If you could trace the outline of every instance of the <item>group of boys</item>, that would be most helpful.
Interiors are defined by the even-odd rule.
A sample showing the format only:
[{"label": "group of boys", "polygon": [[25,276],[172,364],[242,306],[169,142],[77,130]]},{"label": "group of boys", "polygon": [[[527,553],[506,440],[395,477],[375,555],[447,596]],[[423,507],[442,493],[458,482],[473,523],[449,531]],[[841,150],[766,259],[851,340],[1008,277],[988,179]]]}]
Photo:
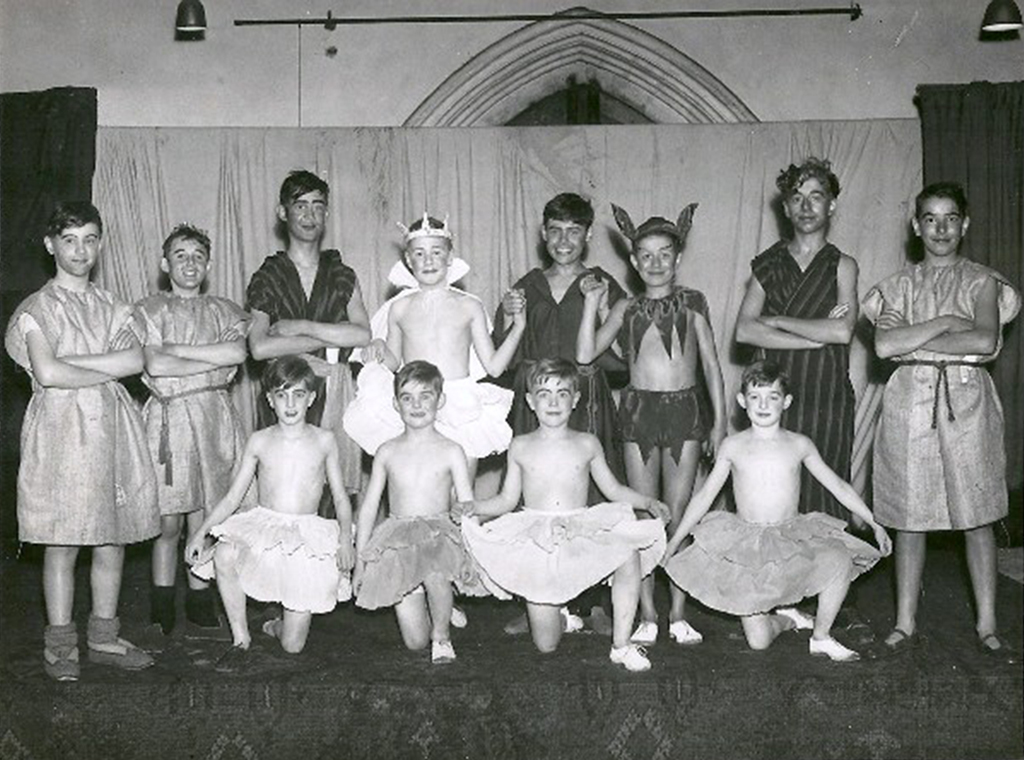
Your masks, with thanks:
[{"label": "group of boys", "polygon": [[[811,629],[810,652],[844,662],[859,656],[830,635],[851,581],[891,550],[888,535],[849,484],[854,402],[846,357],[858,315],[856,263],[826,240],[840,185],[827,162],[812,159],[783,171],[777,182],[794,235],[755,258],[735,337],[759,349],[761,361],[746,371],[738,398],[751,428],[726,438],[726,397],[706,299],[675,280],[696,203],[671,220],[655,216],[636,226],[623,209],[612,207],[645,292],[629,298],[607,273],[582,263],[594,218],[589,202],[568,192],[546,204],[541,234],[550,262],[524,276],[502,299],[493,333],[480,300],[452,286],[467,270],[454,254],[449,222],[426,216],[404,229],[405,252],[391,279],[407,287],[369,321],[355,274],[337,251],[321,249],[329,206],[328,185],[310,172],[292,172],[281,188],[277,212],[288,233],[288,250],[268,257],[248,285],[247,310],[203,292],[210,257],[210,238],[189,224],[177,227],[166,239],[160,265],[171,288],[130,307],[88,279],[102,247],[102,220],[90,204],[61,203],[44,238],[57,276],[18,308],[7,330],[7,352],[32,375],[34,393],[25,417],[18,505],[20,540],[44,544],[45,667],[58,681],[78,678],[78,639],[71,614],[78,547],[93,546],[89,658],[133,670],[153,664],[150,655],[120,637],[116,609],[125,544],[154,538],[152,618],[166,634],[175,627],[175,581],[181,532],[187,523],[190,572],[185,614],[193,625],[219,626],[208,580],[215,577],[232,635],[225,670],[250,647],[245,597],[283,603],[283,613],[263,626],[288,652],[302,651],[312,616],[351,596],[363,607],[393,606],[406,647],[430,647],[434,662],[452,661],[453,592],[524,598],[529,629],[538,650],[549,651],[583,622],[567,604],[612,633],[611,661],[638,672],[651,666],[642,646],[658,639],[651,571],[662,562],[671,581],[670,637],[687,646],[703,638],[684,618],[686,592],[711,607],[739,615],[750,647],[765,648],[782,630]],[[899,363],[886,389],[875,449],[875,507],[878,521],[896,530],[897,620],[884,644],[895,652],[914,645],[926,532],[952,529],[965,531],[981,652],[1011,660],[1015,655],[996,633],[994,522],[1007,513],[1001,410],[984,364],[999,355],[1001,325],[1015,317],[1021,299],[1001,275],[958,255],[970,219],[962,189],[942,183],[919,194],[913,224],[925,258],[872,288],[862,306],[876,327],[877,354]],[[255,360],[270,360],[259,429],[245,444],[229,390],[247,343]],[[508,449],[502,492],[489,500],[472,500],[477,460]],[[140,417],[118,380],[141,372],[151,394]],[[624,366],[630,374],[617,410],[604,369]],[[708,511],[731,473],[737,514]],[[843,507],[873,531],[877,549],[846,532]],[[348,495],[362,490],[361,451],[375,456],[356,521]],[[516,367],[514,391],[478,381]],[[611,621],[590,589],[611,582]],[[706,458],[715,462],[703,486],[691,499],[698,466]],[[819,597],[814,618],[791,606],[807,595]],[[259,506],[237,513],[255,476]],[[356,347],[363,365],[356,387],[347,360]],[[385,492],[390,517],[377,524]]]}]

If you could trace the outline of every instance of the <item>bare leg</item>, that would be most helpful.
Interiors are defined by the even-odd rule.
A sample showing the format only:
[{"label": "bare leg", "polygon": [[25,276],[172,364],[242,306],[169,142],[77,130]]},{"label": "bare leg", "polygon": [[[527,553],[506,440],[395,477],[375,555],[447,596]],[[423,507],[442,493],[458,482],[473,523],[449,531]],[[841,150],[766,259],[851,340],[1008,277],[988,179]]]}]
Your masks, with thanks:
[{"label": "bare leg", "polygon": [[47,546],[44,551],[43,581],[44,597],[49,625],[67,625],[71,623],[75,582],[75,565],[79,550],[78,546]]},{"label": "bare leg", "polygon": [[[624,442],[624,458],[628,485],[642,494],[656,498],[660,498],[659,485],[659,473],[661,465],[661,451],[653,451],[645,464],[639,446],[633,442]],[[653,573],[642,579],[640,591],[640,617],[643,622],[657,622],[658,616],[654,601],[654,577]]]},{"label": "bare leg", "polygon": [[[681,521],[691,497],[701,451],[700,441],[687,441],[683,447],[678,465],[673,459],[669,450],[662,449],[661,456],[663,489],[665,496],[664,500],[669,506],[672,512],[672,520],[668,528],[668,535],[671,536]],[[670,582],[671,605],[669,615],[669,623],[684,620],[686,593]]]},{"label": "bare leg", "polygon": [[279,640],[282,648],[286,652],[292,654],[299,654],[305,646],[311,623],[312,613],[295,611],[284,607],[282,619],[273,621],[270,633]]},{"label": "bare leg", "polygon": [[563,628],[562,618],[559,605],[538,604],[527,602],[527,611],[532,637],[537,649],[543,653],[553,652],[559,644]]},{"label": "bare leg", "polygon": [[639,555],[635,550],[629,559],[617,568],[612,577],[613,647],[618,648],[626,646],[630,643],[630,635],[640,595],[640,588],[641,584]]},{"label": "bare leg", "polygon": [[852,578],[852,569],[851,572],[839,578],[819,593],[812,635],[813,639],[822,640],[830,637],[833,623],[846,597]]},{"label": "bare leg", "polygon": [[[189,536],[193,535],[201,525],[205,518],[205,514],[203,510],[197,510],[187,515],[186,520]],[[186,572],[188,587],[194,590],[200,590],[209,588],[210,584],[209,582],[196,576],[190,572]],[[175,565],[179,555],[176,554],[175,561]],[[168,585],[173,585],[173,575],[172,578],[172,583]],[[177,551],[177,539],[175,548]]]},{"label": "bare leg", "polygon": [[793,629],[795,625],[793,621],[781,615],[773,614],[758,614],[741,617],[741,623],[749,648],[756,650],[764,650],[768,648],[778,635],[787,630]]},{"label": "bare leg", "polygon": [[178,550],[183,521],[183,515],[163,515],[160,520],[161,533],[154,542],[152,552],[152,580],[154,586],[163,587],[171,587],[175,585],[177,567],[180,559]]},{"label": "bare leg", "polygon": [[104,545],[93,547],[91,573],[92,607],[93,615],[100,618],[111,619],[116,617],[123,570],[124,545]]},{"label": "bare leg", "polygon": [[405,646],[412,651],[422,650],[430,644],[431,623],[426,600],[426,594],[421,591],[414,591],[401,599],[394,607],[399,627]]},{"label": "bare leg", "polygon": [[[925,564],[926,544],[926,534],[918,532],[897,531],[895,546],[895,555],[897,598],[897,611],[896,628],[908,635],[914,634],[916,630],[916,614],[920,597],[921,581]],[[886,643],[893,643],[891,634]]]},{"label": "bare leg", "polygon": [[234,645],[245,649],[249,648],[251,641],[246,612],[247,599],[239,578],[236,567],[238,556],[237,549],[228,542],[220,541],[215,548],[214,561],[218,588],[224,609],[231,629]]},{"label": "bare leg", "polygon": [[453,591],[451,582],[437,574],[431,574],[424,581],[431,622],[431,641],[450,641],[450,623],[453,600]]},{"label": "bare leg", "polygon": [[976,630],[980,638],[996,632],[996,622],[995,601],[997,577],[996,551],[994,534],[991,524],[964,531],[967,561],[974,594],[977,613]]}]

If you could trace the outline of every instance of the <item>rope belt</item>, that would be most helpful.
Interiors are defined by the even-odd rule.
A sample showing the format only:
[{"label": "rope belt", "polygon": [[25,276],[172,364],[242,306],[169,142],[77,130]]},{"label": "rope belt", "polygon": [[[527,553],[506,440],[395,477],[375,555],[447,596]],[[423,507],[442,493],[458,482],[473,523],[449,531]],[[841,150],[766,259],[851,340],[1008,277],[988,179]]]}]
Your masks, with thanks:
[{"label": "rope belt", "polygon": [[199,388],[168,395],[161,395],[150,388],[152,396],[161,406],[161,426],[158,453],[158,464],[165,465],[165,485],[169,486],[173,485],[172,454],[170,442],[169,406],[172,401],[205,393],[228,391],[230,387],[230,382],[220,385]]},{"label": "rope belt", "polygon": [[900,366],[926,366],[935,367],[938,371],[938,375],[933,404],[931,429],[936,429],[937,425],[940,395],[944,393],[948,419],[951,423],[956,420],[951,401],[947,368],[965,366],[979,367],[979,364],[974,362],[913,360],[913,361],[900,362]]}]

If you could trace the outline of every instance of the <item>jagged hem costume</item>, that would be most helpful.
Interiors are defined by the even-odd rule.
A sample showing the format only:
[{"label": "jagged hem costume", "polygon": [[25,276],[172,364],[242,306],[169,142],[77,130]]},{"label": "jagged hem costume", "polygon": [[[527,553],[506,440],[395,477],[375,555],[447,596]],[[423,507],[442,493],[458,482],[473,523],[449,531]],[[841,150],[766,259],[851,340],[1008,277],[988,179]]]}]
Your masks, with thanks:
[{"label": "jagged hem costume", "polygon": [[[246,298],[247,308],[268,314],[271,325],[280,320],[304,319],[324,323],[336,324],[348,321],[348,305],[357,285],[355,270],[343,263],[339,250],[321,250],[316,277],[308,299],[297,270],[285,252],[280,251],[266,258],[249,282]],[[338,443],[344,484],[347,492],[358,492],[362,483],[361,451],[345,432],[342,423],[342,417],[355,392],[348,360],[350,349],[341,349],[339,363],[331,364],[326,359],[326,349],[321,349],[311,354],[302,354],[321,380],[318,396],[307,414],[307,421],[333,431]],[[256,398],[258,429],[275,423],[276,419],[262,392]]]},{"label": "jagged hem costume", "polygon": [[693,543],[667,561],[664,569],[675,584],[710,608],[741,616],[766,613],[777,607],[791,605],[806,597],[815,596],[845,575],[852,578],[870,569],[882,557],[876,548],[846,532],[845,523],[822,513],[805,514],[778,524],[750,524],[733,513],[718,511],[708,514],[693,530]]},{"label": "jagged hem costume", "polygon": [[369,609],[393,606],[408,594],[416,590],[429,575],[436,574],[453,583],[459,594],[485,597],[488,593],[463,545],[459,529],[451,520],[448,513],[427,517],[388,518],[376,528],[360,556],[364,563],[363,579],[356,598],[356,605]]},{"label": "jagged hem costume", "polygon": [[[236,549],[238,558],[236,568],[241,586],[247,597],[260,601],[280,603],[287,609],[299,612],[324,613],[332,611],[338,602],[351,600],[351,586],[349,573],[340,571],[337,564],[337,555],[340,545],[340,529],[337,522],[312,514],[298,515],[281,513],[258,506],[248,511],[234,514],[209,531],[220,542],[229,543]],[[199,578],[209,580],[215,577],[212,552],[207,552],[201,561],[192,567],[192,572]]]},{"label": "jagged hem costume", "polygon": [[[828,344],[820,348],[793,350],[757,349],[759,358],[775,361],[789,379],[793,401],[782,417],[783,428],[806,435],[813,441],[824,461],[845,481],[850,481],[856,401],[849,375],[849,346],[845,344]],[[752,273],[766,294],[761,316],[785,316],[803,319],[826,319],[838,302],[838,266],[843,254],[833,244],[826,243],[803,271],[789,253],[787,241],[780,241],[751,261]],[[805,468],[801,474],[800,513],[823,512],[844,521],[848,519],[848,511]]]},{"label": "jagged hem costume", "polygon": [[[150,450],[157,473],[158,499],[161,515],[175,515],[213,507],[231,486],[233,472],[244,448],[244,434],[242,424],[231,398],[231,386],[237,367],[222,367],[209,372],[178,376],[152,376],[145,372],[142,379],[152,394],[142,410]],[[165,344],[198,346],[229,342],[246,338],[250,317],[238,306],[227,299],[206,295],[184,298],[168,293],[159,293],[142,300],[137,306],[145,334],[145,345],[158,347]]]},{"label": "jagged hem costume", "polygon": [[[33,380],[33,393],[26,410],[22,428],[17,508],[20,540],[47,545],[122,545],[152,538],[160,532],[155,476],[138,407],[118,381],[72,389],[44,387]],[[141,330],[131,306],[91,283],[82,293],[66,289],[51,281],[21,303],[10,319],[5,338],[7,352],[15,363],[32,375],[26,336],[35,329],[41,332],[56,357],[106,353],[137,346]]]},{"label": "jagged hem costume", "polygon": [[629,504],[604,502],[590,507],[562,512],[527,509],[506,514],[481,525],[475,516],[462,520],[462,533],[467,548],[479,568],[486,587],[496,597],[506,599],[515,594],[537,604],[564,604],[585,590],[609,578],[635,551],[639,553],[642,577],[650,573],[663,556],[666,542],[664,527],[659,520],[650,519],[638,520]]},{"label": "jagged hem costume", "polygon": [[[689,440],[705,441],[713,423],[702,390],[695,386],[674,391],[652,391],[629,386],[623,392],[620,402],[620,424],[623,441],[637,443],[645,463],[656,448],[669,448],[674,461],[678,463],[684,443]],[[667,354],[672,355],[674,331],[681,345],[685,347],[688,318],[691,312],[700,314],[710,327],[709,311],[704,295],[696,290],[677,287],[671,295],[656,300],[642,296],[634,298],[626,309],[618,336],[619,346],[632,365],[635,361],[641,342],[649,329],[656,329]]]},{"label": "jagged hem costume", "polygon": [[[1008,501],[1005,480],[1006,463],[1002,409],[992,378],[983,365],[995,359],[1002,345],[1001,338],[994,352],[987,356],[941,354],[923,349],[895,358],[898,365],[886,384],[874,443],[873,464],[874,515],[878,522],[888,527],[905,531],[964,530],[989,524],[1008,515]],[[978,293],[991,277],[998,283],[998,319],[1002,326],[1017,316],[1022,298],[999,272],[962,257],[950,265],[938,267],[922,263],[907,267],[873,287],[862,303],[864,314],[874,323],[884,310],[895,311],[910,326],[948,313],[973,321]]]}]

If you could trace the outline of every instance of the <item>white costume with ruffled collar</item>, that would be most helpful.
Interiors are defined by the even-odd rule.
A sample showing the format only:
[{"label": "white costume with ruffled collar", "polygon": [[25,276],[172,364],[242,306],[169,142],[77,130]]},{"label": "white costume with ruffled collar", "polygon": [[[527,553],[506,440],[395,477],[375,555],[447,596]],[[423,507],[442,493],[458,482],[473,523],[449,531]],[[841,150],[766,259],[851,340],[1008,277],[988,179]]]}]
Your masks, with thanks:
[{"label": "white costume with ruffled collar", "polygon": [[[446,403],[439,409],[435,425],[438,431],[460,444],[468,457],[480,458],[507,450],[513,433],[506,420],[513,400],[513,392],[490,383],[477,382],[488,375],[471,346],[468,377],[452,380],[446,379],[444,385]],[[344,430],[367,453],[374,455],[381,444],[405,431],[400,417],[393,405],[393,373],[380,362],[366,362],[365,349],[359,356],[364,365],[358,376],[356,397],[346,410],[344,417]],[[404,289],[383,304],[372,317],[370,323],[372,338],[387,341],[390,307],[399,300],[413,295],[421,290],[419,284],[402,262],[396,262],[389,273],[388,282]],[[468,273],[470,267],[462,258],[454,257],[451,262],[447,279],[449,288]]]}]

